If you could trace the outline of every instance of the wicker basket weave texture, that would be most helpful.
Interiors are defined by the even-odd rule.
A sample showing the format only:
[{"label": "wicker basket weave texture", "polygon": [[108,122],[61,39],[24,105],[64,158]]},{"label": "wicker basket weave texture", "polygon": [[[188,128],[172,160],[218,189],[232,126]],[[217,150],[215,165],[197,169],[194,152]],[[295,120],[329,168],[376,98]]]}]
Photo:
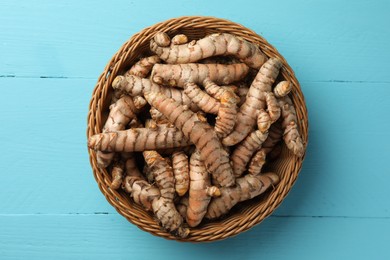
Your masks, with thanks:
[{"label": "wicker basket weave texture", "polygon": [[[151,26],[132,36],[118,51],[111,59],[98,79],[96,86],[93,92],[89,107],[87,133],[88,138],[93,135],[102,132],[102,127],[107,117],[111,90],[111,83],[116,76],[125,72],[141,56],[151,54],[149,48],[149,41],[157,31],[167,32],[170,36],[180,33],[186,34],[190,40],[201,38],[208,34],[219,32],[229,33],[239,36],[248,41],[257,44],[267,57],[277,57],[281,59],[284,65],[281,71],[282,78],[293,83],[293,89],[290,95],[296,108],[299,127],[304,143],[308,143],[308,115],[304,99],[299,83],[287,62],[272,45],[253,31],[243,26],[230,21],[213,17],[188,16],[171,19]],[[258,224],[273,212],[282,201],[290,190],[295,181],[302,166],[303,159],[293,155],[284,145],[281,156],[269,165],[269,169],[277,173],[280,177],[281,181],[272,191],[236,207],[234,211],[226,217],[217,221],[203,224],[197,228],[192,228],[190,236],[184,239],[180,239],[163,230],[153,218],[153,216],[131,200],[128,195],[122,191],[110,189],[111,177],[107,171],[98,167],[95,151],[89,149],[90,160],[94,176],[100,189],[110,204],[114,206],[117,211],[132,223],[136,225],[143,230],[157,236],[180,241],[201,242],[207,242],[224,239],[238,234]]]}]

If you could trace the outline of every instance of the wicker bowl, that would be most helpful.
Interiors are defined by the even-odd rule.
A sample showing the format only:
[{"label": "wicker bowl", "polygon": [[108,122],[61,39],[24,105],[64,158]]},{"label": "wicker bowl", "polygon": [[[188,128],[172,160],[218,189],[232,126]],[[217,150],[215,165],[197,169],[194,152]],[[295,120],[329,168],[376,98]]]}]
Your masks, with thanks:
[{"label": "wicker bowl", "polygon": [[[300,86],[292,70],[284,58],[279,54],[277,50],[264,39],[251,30],[233,22],[217,18],[192,16],[172,19],[151,26],[132,36],[119,50],[109,62],[100,76],[92,95],[89,108],[87,134],[88,138],[93,135],[102,132],[102,128],[108,114],[111,91],[111,83],[116,76],[125,72],[142,55],[150,54],[149,43],[155,32],[160,31],[166,32],[170,35],[181,33],[186,34],[190,40],[200,38],[210,33],[221,32],[230,33],[241,37],[250,42],[257,44],[268,57],[277,57],[281,59],[284,65],[281,71],[281,77],[293,83],[293,89],[290,95],[296,108],[299,128],[304,142],[307,145],[308,137],[308,123],[307,112]],[[192,228],[190,236],[184,239],[180,239],[162,230],[151,214],[133,202],[124,191],[110,189],[111,177],[107,171],[98,167],[95,151],[89,149],[90,161],[94,175],[100,189],[110,204],[114,206],[117,211],[132,223],[136,225],[143,230],[157,236],[180,241],[201,242],[207,242],[224,239],[238,234],[247,230],[259,223],[273,212],[286,196],[294,183],[301,168],[304,157],[300,158],[293,155],[284,145],[280,157],[268,165],[268,169],[279,174],[281,181],[273,190],[249,201],[236,206],[229,215],[220,220],[202,224],[196,228]]]}]

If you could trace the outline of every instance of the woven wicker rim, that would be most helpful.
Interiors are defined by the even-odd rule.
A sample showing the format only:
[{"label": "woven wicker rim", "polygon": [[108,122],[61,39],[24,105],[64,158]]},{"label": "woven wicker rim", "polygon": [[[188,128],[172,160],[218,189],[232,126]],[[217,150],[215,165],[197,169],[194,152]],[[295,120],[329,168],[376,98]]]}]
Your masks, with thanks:
[{"label": "woven wicker rim", "polygon": [[[224,32],[234,34],[258,45],[268,57],[277,57],[281,59],[284,65],[281,72],[283,78],[292,82],[293,89],[290,95],[296,108],[298,119],[298,123],[304,143],[308,143],[308,116],[304,98],[299,83],[287,62],[272,45],[253,31],[239,24],[226,20],[213,17],[190,16],[171,19],[151,26],[132,36],[118,51],[111,59],[98,79],[96,86],[93,92],[89,107],[87,133],[88,138],[94,134],[101,133],[104,120],[104,111],[108,110],[108,98],[111,91],[111,84],[114,78],[129,68],[142,53],[148,52],[149,41],[157,31],[164,31],[171,35],[181,32],[187,34],[190,39],[202,37],[206,34],[217,32]],[[151,215],[139,206],[132,202],[128,195],[123,192],[110,189],[111,177],[107,171],[100,169],[97,165],[96,152],[89,148],[90,161],[94,176],[100,189],[110,204],[129,221],[141,229],[154,235],[174,240],[196,242],[207,242],[224,239],[238,234],[245,231],[258,224],[273,212],[286,196],[294,183],[302,166],[303,159],[295,156],[284,146],[280,158],[271,164],[270,168],[280,175],[281,181],[272,191],[247,203],[235,213],[220,220],[202,225],[198,228],[193,228],[189,237],[184,239],[179,239],[161,229]]]}]

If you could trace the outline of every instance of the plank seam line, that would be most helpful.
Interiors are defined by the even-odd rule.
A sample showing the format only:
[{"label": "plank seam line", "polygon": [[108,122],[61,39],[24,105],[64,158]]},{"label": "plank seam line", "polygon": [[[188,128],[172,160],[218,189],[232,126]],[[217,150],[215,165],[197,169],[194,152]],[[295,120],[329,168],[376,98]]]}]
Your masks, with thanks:
[{"label": "plank seam line", "polygon": [[303,83],[357,83],[361,84],[364,83],[379,84],[383,84],[390,83],[390,81],[363,81],[345,80],[315,80],[311,81],[300,81]]},{"label": "plank seam line", "polygon": [[11,74],[9,75],[0,75],[0,78],[12,78],[19,79],[17,78],[26,79],[89,79],[87,80],[96,79],[98,78],[89,77],[73,76],[19,76]]},{"label": "plank seam line", "polygon": [[[112,215],[119,216],[119,214],[117,213],[102,212],[84,213],[80,213],[72,212],[70,213],[31,213],[11,214],[13,213],[7,214],[3,214],[5,213],[0,214],[0,217],[27,216],[74,216],[78,215],[83,216],[104,215]],[[390,219],[390,217],[388,216],[382,217],[360,216],[341,216],[319,215],[310,216],[300,215],[283,215],[275,214],[270,216],[270,218],[319,218],[340,219]]]},{"label": "plank seam line", "polygon": [[279,218],[317,218],[344,219],[390,219],[390,217],[388,216],[379,217],[371,216],[346,216],[338,215],[334,216],[328,215],[316,215],[312,216],[298,215],[284,215],[275,214],[270,216],[270,217]]}]

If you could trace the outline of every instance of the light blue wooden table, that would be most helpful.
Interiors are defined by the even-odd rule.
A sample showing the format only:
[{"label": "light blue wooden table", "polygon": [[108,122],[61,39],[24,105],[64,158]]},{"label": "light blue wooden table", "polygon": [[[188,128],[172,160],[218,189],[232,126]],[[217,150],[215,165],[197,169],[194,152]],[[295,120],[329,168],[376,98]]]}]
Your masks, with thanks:
[{"label": "light blue wooden table", "polygon": [[[390,48],[390,2],[366,0],[346,1],[244,1],[112,1],[108,2],[86,1],[51,1],[47,0],[27,1],[2,0],[0,4],[0,142],[1,146],[0,217],[0,259],[274,259],[390,259]],[[129,223],[110,206],[98,189],[89,164],[85,135],[88,104],[97,78],[110,58],[129,37],[143,28],[163,20],[184,15],[207,15],[230,19],[256,31],[276,47],[289,62],[301,83],[309,111],[310,141],[305,162],[297,182],[289,195],[273,215],[251,230],[228,240],[206,244],[184,244],[152,236]]]}]

